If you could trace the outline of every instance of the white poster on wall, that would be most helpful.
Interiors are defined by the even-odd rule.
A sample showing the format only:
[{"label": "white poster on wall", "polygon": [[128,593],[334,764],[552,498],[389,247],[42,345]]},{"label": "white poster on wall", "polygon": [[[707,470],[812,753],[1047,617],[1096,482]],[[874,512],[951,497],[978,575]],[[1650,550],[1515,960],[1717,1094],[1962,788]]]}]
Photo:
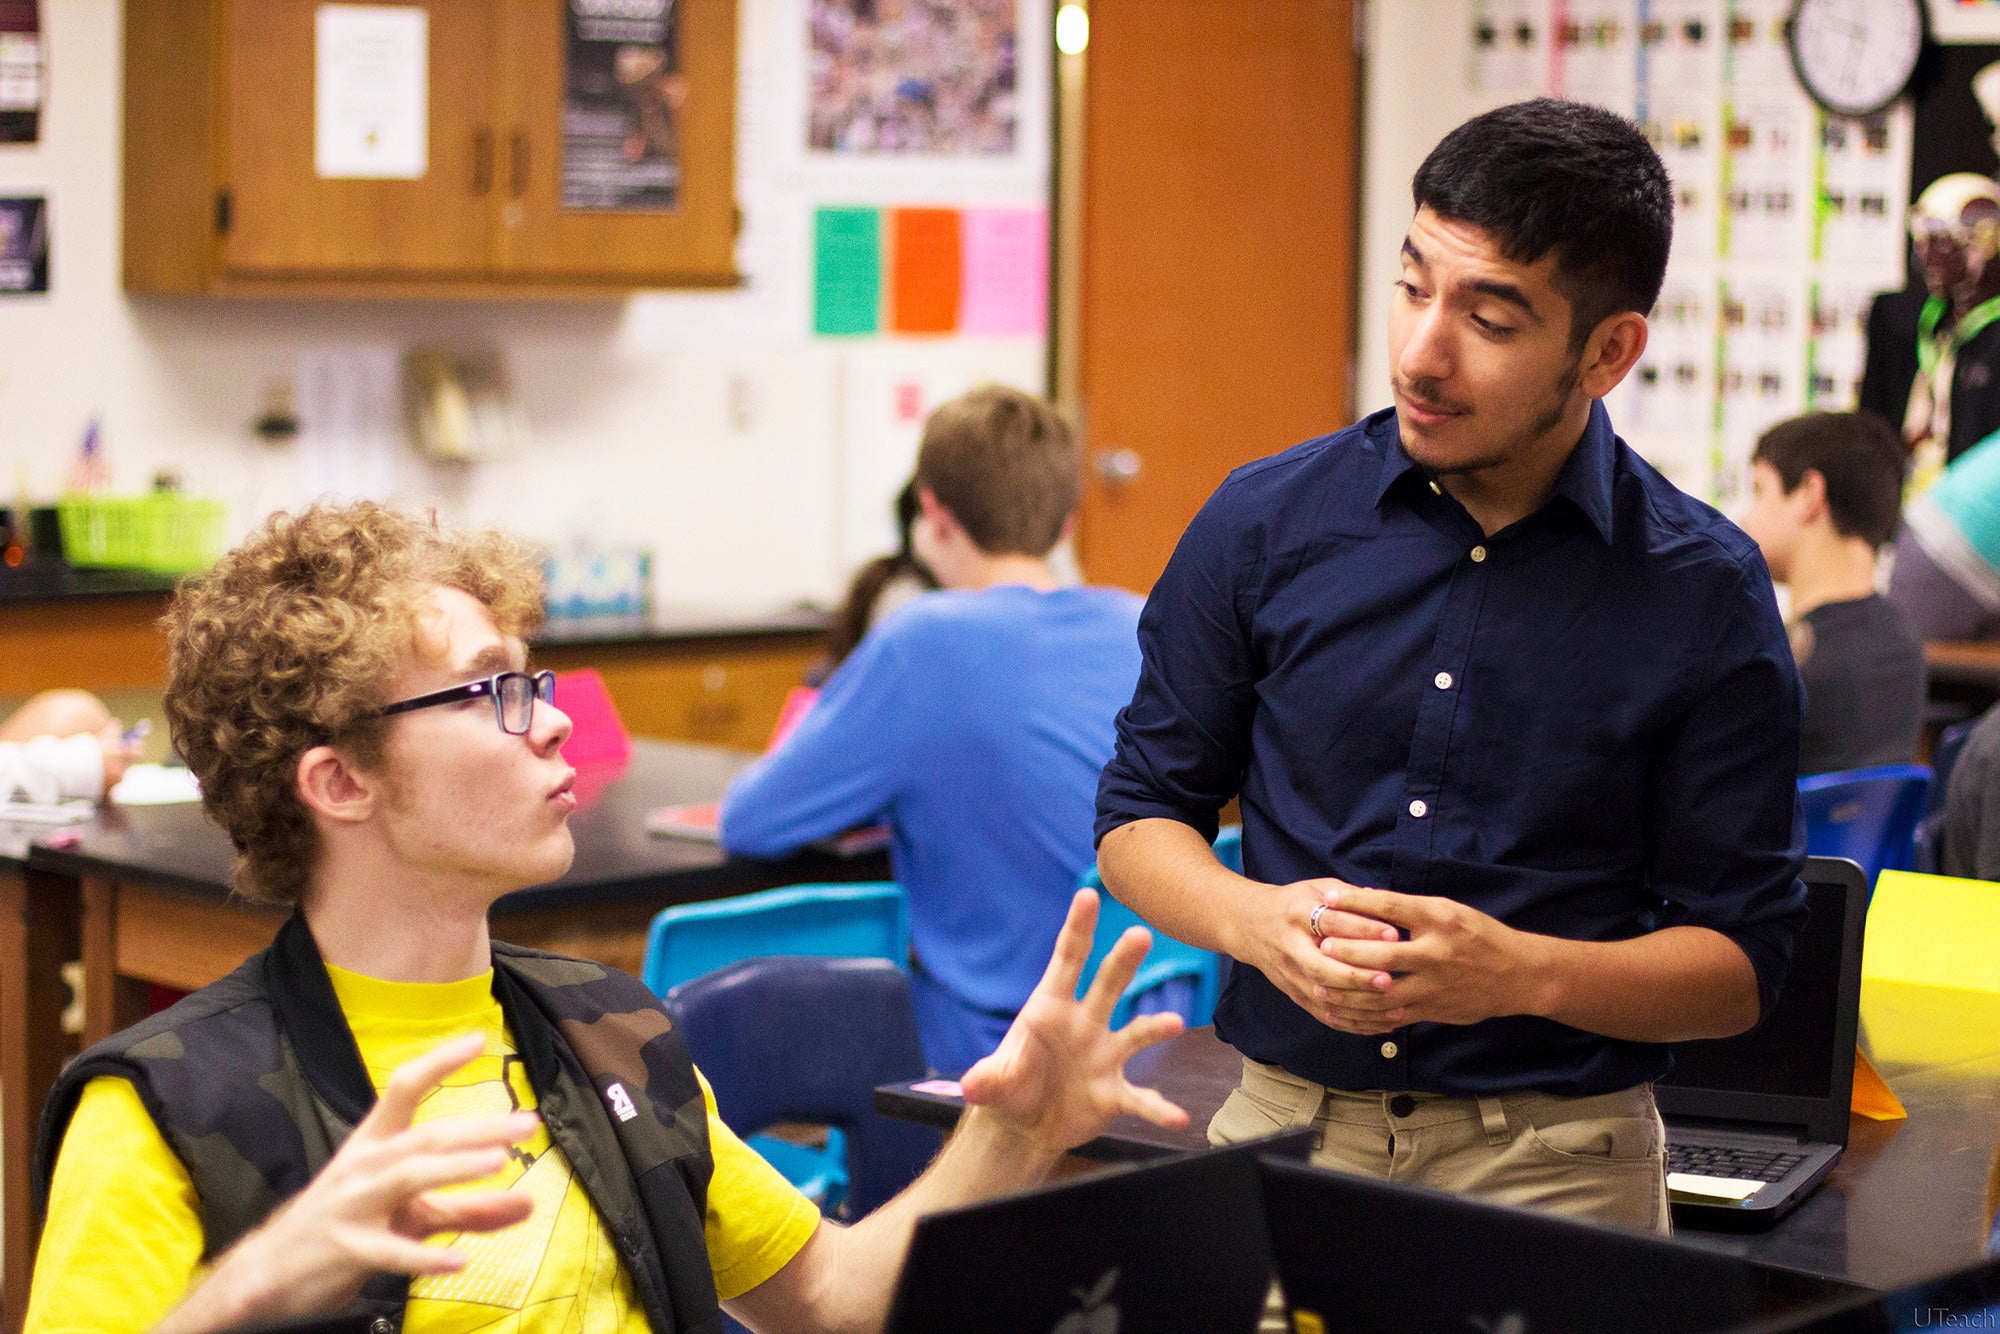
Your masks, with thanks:
[{"label": "white poster on wall", "polygon": [[412,6],[323,4],[315,12],[315,170],[321,178],[421,179],[427,172],[428,98],[428,13]]}]

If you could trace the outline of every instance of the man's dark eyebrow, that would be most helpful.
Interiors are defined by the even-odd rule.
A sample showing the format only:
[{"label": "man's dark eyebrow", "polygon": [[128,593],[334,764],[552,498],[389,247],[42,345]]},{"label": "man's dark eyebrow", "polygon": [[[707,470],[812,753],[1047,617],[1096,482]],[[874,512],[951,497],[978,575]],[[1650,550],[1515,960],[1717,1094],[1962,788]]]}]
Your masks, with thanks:
[{"label": "man's dark eyebrow", "polygon": [[1543,318],[1520,288],[1514,284],[1496,280],[1476,280],[1468,285],[1472,290],[1517,307],[1538,324]]},{"label": "man's dark eyebrow", "polygon": [[1406,236],[1402,242],[1401,255],[1420,268],[1427,268],[1427,262],[1421,251],[1417,248],[1411,239]]}]

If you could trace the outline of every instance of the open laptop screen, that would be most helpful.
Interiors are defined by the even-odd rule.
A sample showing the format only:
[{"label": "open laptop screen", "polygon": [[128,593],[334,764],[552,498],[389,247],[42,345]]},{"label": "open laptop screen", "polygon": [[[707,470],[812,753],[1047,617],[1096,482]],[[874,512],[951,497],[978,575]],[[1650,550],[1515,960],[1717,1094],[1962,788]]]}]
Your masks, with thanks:
[{"label": "open laptop screen", "polygon": [[1775,1007],[1757,1028],[1732,1038],[1675,1044],[1675,1067],[1657,1083],[1656,1093],[1663,1114],[1802,1126],[1817,1140],[1844,1145],[1852,1083],[1867,884],[1859,867],[1846,859],[1809,858],[1804,873],[1809,916]]},{"label": "open laptop screen", "polygon": [[1829,1038],[1835,1032],[1843,941],[1843,887],[1837,883],[1807,880],[1808,923],[1795,949],[1790,970],[1772,1014],[1751,1032],[1727,1039],[1688,1042],[1674,1046],[1674,1069],[1659,1083],[1679,1086],[1743,1091],[1808,1098],[1828,1096],[1834,1077],[1833,1051]]}]

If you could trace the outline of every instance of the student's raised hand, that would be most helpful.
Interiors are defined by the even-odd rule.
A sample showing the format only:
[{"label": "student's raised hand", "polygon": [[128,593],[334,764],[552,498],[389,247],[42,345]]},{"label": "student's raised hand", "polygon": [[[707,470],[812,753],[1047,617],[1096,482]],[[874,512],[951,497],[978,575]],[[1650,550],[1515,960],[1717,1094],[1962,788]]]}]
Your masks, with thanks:
[{"label": "student's raised hand", "polygon": [[1184,1025],[1177,1014],[1140,1015],[1115,1033],[1108,1028],[1112,1010],[1150,947],[1150,935],[1140,927],[1129,928],[1106,956],[1083,999],[1076,999],[1077,985],[1091,948],[1099,903],[1095,891],[1081,890],[1074,896],[1048,968],[997,1050],[967,1071],[961,1082],[967,1103],[985,1109],[1050,1153],[1065,1151],[1096,1137],[1117,1115],[1134,1114],[1165,1128],[1186,1125],[1187,1113],[1154,1090],[1137,1087],[1126,1080],[1124,1066],[1135,1053],[1178,1034]]},{"label": "student's raised hand", "polygon": [[479,1055],[484,1036],[471,1033],[440,1046],[397,1069],[375,1106],[306,1189],[225,1254],[205,1281],[159,1326],[155,1334],[197,1334],[250,1320],[294,1317],[335,1311],[354,1297],[370,1274],[381,1271],[423,1275],[455,1272],[466,1263],[462,1252],[424,1240],[439,1232],[492,1231],[524,1220],[534,1207],[527,1193],[495,1190],[442,1191],[492,1175],[505,1165],[507,1148],[532,1134],[539,1120],[532,1112],[481,1118],[443,1118],[412,1128],[415,1109],[444,1078]]}]

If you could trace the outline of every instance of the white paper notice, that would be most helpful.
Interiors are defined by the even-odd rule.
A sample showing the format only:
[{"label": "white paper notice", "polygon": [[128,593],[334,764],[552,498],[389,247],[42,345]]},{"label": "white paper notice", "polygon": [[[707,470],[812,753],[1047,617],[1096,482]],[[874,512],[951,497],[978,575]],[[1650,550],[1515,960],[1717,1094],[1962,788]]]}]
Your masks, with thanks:
[{"label": "white paper notice", "polygon": [[427,173],[428,97],[428,13],[409,6],[324,4],[315,15],[315,157],[317,174],[323,178],[419,179]]},{"label": "white paper notice", "polygon": [[302,480],[307,496],[387,500],[398,492],[408,451],[402,408],[402,354],[393,346],[356,346],[352,347],[308,347],[298,350],[295,370],[297,407],[302,429],[299,440]]}]

